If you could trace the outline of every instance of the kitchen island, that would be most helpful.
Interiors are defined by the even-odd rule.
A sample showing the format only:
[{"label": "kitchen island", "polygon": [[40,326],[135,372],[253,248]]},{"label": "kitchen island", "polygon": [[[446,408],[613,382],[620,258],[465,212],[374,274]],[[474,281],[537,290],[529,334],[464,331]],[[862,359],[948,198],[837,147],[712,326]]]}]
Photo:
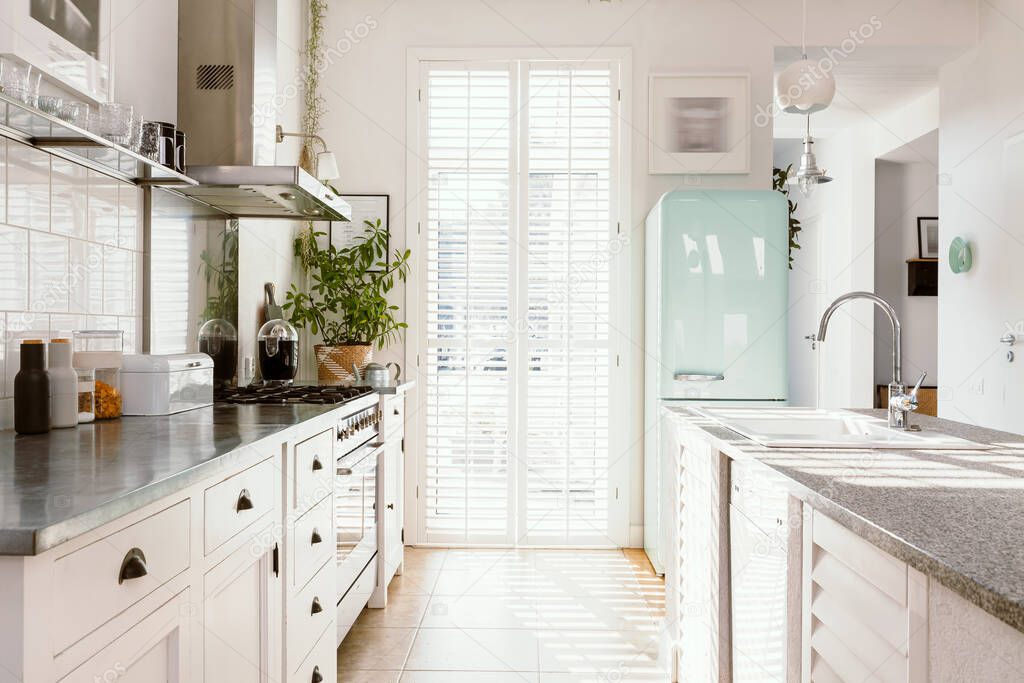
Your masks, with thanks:
[{"label": "kitchen island", "polygon": [[[863,675],[884,680],[1021,680],[1024,676],[1024,472],[1024,437],[926,416],[912,416],[920,427],[991,446],[972,450],[906,450],[802,448],[766,448],[685,407],[662,408],[661,444],[676,485],[673,525],[675,547],[711,549],[670,564],[668,582],[680,592],[675,611],[683,651],[697,652],[697,661],[680,661],[688,670],[707,662],[709,680],[744,680],[745,671],[773,666],[782,680],[846,680]],[[694,615],[696,603],[710,608]],[[860,411],[884,418],[885,411]]]}]

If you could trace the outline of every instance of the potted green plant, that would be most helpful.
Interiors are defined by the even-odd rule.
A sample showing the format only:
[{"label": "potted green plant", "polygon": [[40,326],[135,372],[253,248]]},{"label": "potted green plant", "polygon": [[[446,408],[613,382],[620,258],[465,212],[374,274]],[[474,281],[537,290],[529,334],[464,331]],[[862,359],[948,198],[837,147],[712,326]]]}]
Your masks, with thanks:
[{"label": "potted green plant", "polygon": [[306,292],[292,283],[284,307],[289,313],[292,324],[320,336],[323,343],[314,346],[320,384],[336,384],[355,380],[353,365],[361,371],[372,361],[374,346],[380,348],[399,339],[407,324],[395,318],[400,307],[388,302],[387,295],[394,287],[397,279],[405,282],[409,269],[410,251],[395,251],[389,263],[387,258],[388,233],[379,219],[375,222],[366,220],[363,233],[348,246],[340,249],[332,245],[322,248],[316,238],[325,235],[319,232],[296,239],[296,251],[312,281]]}]

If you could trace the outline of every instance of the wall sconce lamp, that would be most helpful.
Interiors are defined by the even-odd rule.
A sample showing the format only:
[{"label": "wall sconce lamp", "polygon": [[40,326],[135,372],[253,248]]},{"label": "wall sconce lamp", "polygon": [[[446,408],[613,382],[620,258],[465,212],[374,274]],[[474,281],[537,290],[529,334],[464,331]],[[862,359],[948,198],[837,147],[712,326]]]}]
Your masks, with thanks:
[{"label": "wall sconce lamp", "polygon": [[323,151],[317,154],[316,161],[316,175],[318,180],[325,181],[337,179],[340,175],[335,154],[328,151],[325,141],[319,135],[300,133],[285,132],[281,126],[277,124],[276,129],[276,143],[282,143],[286,137],[296,137],[306,139],[313,139],[321,145]]}]

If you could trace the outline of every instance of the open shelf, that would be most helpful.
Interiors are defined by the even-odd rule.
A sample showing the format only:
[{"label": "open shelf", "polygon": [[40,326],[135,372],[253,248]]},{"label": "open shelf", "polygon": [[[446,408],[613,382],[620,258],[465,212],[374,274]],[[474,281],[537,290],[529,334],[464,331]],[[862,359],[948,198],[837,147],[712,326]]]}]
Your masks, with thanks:
[{"label": "open shelf", "polygon": [[140,185],[167,187],[198,185],[197,181],[92,133],[4,94],[0,92],[0,135],[36,147],[104,174]]}]

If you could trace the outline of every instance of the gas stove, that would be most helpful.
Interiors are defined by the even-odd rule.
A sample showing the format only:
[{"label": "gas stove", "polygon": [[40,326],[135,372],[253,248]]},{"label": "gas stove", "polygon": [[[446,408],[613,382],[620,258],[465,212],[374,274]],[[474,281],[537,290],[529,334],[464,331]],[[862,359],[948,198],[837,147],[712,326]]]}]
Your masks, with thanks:
[{"label": "gas stove", "polygon": [[224,387],[215,390],[214,398],[216,402],[242,405],[257,404],[281,405],[290,404],[343,404],[374,393],[373,388],[362,386],[337,386],[289,385],[268,383],[243,387]]}]

